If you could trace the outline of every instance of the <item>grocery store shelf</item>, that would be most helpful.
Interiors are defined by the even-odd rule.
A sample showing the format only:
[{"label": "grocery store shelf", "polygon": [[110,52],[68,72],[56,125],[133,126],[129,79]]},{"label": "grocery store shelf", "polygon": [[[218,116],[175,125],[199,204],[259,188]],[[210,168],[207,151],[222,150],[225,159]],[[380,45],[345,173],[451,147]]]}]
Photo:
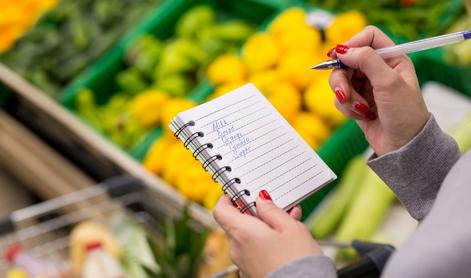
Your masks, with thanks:
[{"label": "grocery store shelf", "polygon": [[85,188],[93,184],[93,181],[86,176],[78,169],[72,165],[53,150],[23,126],[17,122],[4,112],[0,110],[0,158],[2,167],[11,173],[31,190],[35,192],[41,197],[47,199],[56,197]]},{"label": "grocery store shelf", "polygon": [[[41,131],[56,144],[69,150],[70,159],[74,160],[75,156],[90,168],[102,169],[109,172],[108,178],[119,174],[128,173],[140,179],[147,185],[151,187],[158,193],[155,201],[164,204],[168,209],[168,214],[175,214],[180,212],[184,206],[188,204],[180,195],[162,180],[148,172],[137,162],[96,133],[91,131],[87,126],[38,89],[20,77],[4,65],[0,64],[0,81],[11,88],[20,103],[21,109],[28,109],[22,112],[27,115],[32,124],[41,127]],[[203,224],[211,226],[215,223],[207,210],[197,204],[190,204],[190,212],[194,219]]]}]

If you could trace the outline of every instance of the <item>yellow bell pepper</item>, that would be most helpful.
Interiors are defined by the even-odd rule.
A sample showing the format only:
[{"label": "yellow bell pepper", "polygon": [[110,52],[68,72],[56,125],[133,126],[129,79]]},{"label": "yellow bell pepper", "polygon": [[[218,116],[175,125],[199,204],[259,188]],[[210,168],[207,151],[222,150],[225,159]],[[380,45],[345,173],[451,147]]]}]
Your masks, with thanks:
[{"label": "yellow bell pepper", "polygon": [[214,85],[218,85],[228,83],[244,82],[242,81],[245,80],[247,72],[245,67],[243,63],[239,57],[230,54],[226,54],[219,57],[209,66],[208,71],[208,78]]},{"label": "yellow bell pepper", "polygon": [[154,90],[150,89],[152,90],[147,90],[140,93],[131,101],[130,106],[131,115],[136,119],[139,124],[145,127],[151,127],[157,125],[160,121],[162,117],[162,107],[165,107],[165,103],[169,100],[167,93],[158,90]]}]

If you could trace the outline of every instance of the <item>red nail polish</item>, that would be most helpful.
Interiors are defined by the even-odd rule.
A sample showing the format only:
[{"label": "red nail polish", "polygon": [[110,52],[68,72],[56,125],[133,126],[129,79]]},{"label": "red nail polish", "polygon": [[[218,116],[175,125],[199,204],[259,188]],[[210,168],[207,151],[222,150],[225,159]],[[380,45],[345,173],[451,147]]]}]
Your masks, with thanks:
[{"label": "red nail polish", "polygon": [[260,198],[262,198],[264,200],[272,201],[272,199],[268,192],[265,190],[261,190],[259,193]]},{"label": "red nail polish", "polygon": [[378,116],[374,113],[370,111],[369,111],[365,114],[365,118],[366,118],[370,120],[375,120],[377,117]]},{"label": "red nail polish", "polygon": [[335,47],[332,48],[332,49],[328,51],[327,56],[331,58],[332,58],[333,52],[335,51]]},{"label": "red nail polish", "polygon": [[369,111],[369,110],[368,106],[362,103],[359,103],[359,102],[355,104],[354,107],[356,111],[365,116],[366,116],[366,115]]},{"label": "red nail polish", "polygon": [[344,92],[340,89],[336,89],[335,92],[335,94],[337,99],[340,103],[344,103],[346,99],[346,96]]},{"label": "red nail polish", "polygon": [[335,49],[337,53],[341,54],[345,54],[349,49],[349,47],[345,45],[337,45]]}]

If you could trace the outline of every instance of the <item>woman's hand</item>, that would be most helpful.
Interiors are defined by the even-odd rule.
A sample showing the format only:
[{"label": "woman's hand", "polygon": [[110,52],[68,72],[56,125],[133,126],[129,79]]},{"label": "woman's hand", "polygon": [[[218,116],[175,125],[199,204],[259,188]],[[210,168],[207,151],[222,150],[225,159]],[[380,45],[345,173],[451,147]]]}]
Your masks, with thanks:
[{"label": "woman's hand", "polygon": [[428,112],[421,94],[415,71],[411,60],[405,55],[384,60],[373,50],[394,45],[388,37],[376,27],[369,26],[343,45],[339,45],[329,52],[329,56],[338,58],[350,68],[334,70],[330,79],[330,84],[336,95],[335,103],[338,109],[348,117],[356,119],[371,146],[378,156],[391,152],[405,145],[419,133],[427,121],[428,117]]},{"label": "woman's hand", "polygon": [[266,191],[262,190],[257,199],[257,211],[259,218],[240,213],[238,209],[233,206],[229,197],[223,195],[214,208],[213,213],[216,220],[225,231],[229,239],[231,247],[231,260],[239,267],[242,277],[263,278],[281,266],[285,264],[305,256],[312,255],[323,255],[322,251],[313,239],[305,226],[293,217],[298,218],[301,216],[299,207],[293,208],[289,214],[274,205]]}]

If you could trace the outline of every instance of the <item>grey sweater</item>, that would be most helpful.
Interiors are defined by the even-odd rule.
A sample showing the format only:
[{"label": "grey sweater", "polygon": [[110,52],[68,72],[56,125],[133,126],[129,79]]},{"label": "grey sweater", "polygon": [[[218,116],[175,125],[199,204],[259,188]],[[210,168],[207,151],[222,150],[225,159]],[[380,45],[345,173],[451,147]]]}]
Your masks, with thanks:
[{"label": "grey sweater", "polygon": [[[410,142],[398,150],[380,157],[371,157],[367,164],[387,183],[407,209],[411,216],[420,221],[420,225],[414,234],[401,246],[396,251],[388,262],[381,277],[422,277],[426,278],[445,277],[471,277],[471,151],[461,157],[456,142],[442,131],[431,115],[422,131]],[[326,257],[314,256],[308,256],[300,259],[283,266],[269,275],[270,278],[291,277],[297,278],[312,277],[336,277],[335,269],[331,260]]]}]

